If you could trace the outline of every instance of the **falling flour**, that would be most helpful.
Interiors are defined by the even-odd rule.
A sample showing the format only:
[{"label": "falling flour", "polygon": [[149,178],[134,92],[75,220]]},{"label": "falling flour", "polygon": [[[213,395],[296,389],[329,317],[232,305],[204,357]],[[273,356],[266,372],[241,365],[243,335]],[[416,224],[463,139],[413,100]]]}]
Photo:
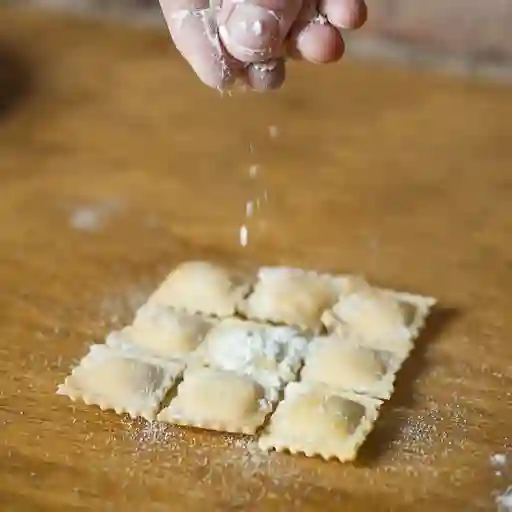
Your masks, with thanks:
[{"label": "falling flour", "polygon": [[[245,216],[247,220],[253,217],[255,213],[255,210],[259,210],[262,201],[267,203],[268,199],[268,190],[264,190],[263,197],[256,197],[246,202],[245,212]],[[242,247],[247,247],[249,240],[249,228],[246,222],[240,227],[239,234],[239,242]],[[248,170],[249,179],[253,181],[257,178],[261,167],[257,164],[251,164]],[[272,125],[268,127],[268,134],[273,139],[277,138],[279,134],[279,127]],[[252,155],[254,152],[254,147],[252,143],[249,143],[249,151]]]},{"label": "falling flour", "polygon": [[249,175],[251,179],[257,178],[256,177],[257,175],[259,170],[259,166],[257,165],[251,165],[249,168]]},{"label": "falling flour", "polygon": [[242,225],[240,229],[240,244],[242,247],[246,247],[248,244],[248,229],[246,225]]}]

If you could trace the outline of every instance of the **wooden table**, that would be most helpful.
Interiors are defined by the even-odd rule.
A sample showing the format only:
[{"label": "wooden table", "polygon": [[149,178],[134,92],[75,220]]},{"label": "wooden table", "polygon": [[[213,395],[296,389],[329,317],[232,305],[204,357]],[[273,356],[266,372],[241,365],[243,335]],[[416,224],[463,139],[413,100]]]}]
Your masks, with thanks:
[{"label": "wooden table", "polygon": [[[170,46],[167,33],[106,26],[5,9],[0,11],[0,347],[0,509],[15,512],[47,510],[178,511],[496,510],[495,497],[512,484],[511,422],[512,298],[512,89],[350,61],[332,68],[292,67],[288,85],[282,93],[220,95],[201,86]],[[197,257],[238,264],[282,264],[330,271],[363,273],[378,284],[436,296],[441,303],[417,349],[399,376],[396,391],[354,466],[283,455],[262,455],[247,441],[207,433],[149,427],[55,396],[55,389],[92,341],[101,341],[108,331],[128,320],[133,310],[175,263]],[[245,202],[260,198],[260,208],[249,224],[249,246],[239,246],[239,228],[245,221]],[[508,467],[492,467],[490,456],[508,453]],[[249,178],[250,165],[260,165],[257,179]]]}]

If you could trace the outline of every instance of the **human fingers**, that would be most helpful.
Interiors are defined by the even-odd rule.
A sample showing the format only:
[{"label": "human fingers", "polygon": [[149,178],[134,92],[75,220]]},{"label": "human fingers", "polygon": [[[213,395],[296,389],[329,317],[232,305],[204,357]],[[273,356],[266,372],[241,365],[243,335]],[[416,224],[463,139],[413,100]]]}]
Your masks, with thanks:
[{"label": "human fingers", "polygon": [[262,63],[253,63],[248,66],[246,72],[246,79],[251,89],[258,92],[262,92],[279,89],[285,81],[285,64],[284,59],[278,59]]},{"label": "human fingers", "polygon": [[238,60],[247,63],[262,62],[281,57],[283,53],[283,43],[301,8],[302,0],[224,0],[218,17],[220,38],[229,53]]},{"label": "human fingers", "polygon": [[236,80],[236,64],[226,53],[218,37],[216,23],[212,12],[209,8],[209,0],[160,0],[161,7],[172,38],[177,49],[188,62],[201,81],[213,88],[224,89],[231,85]]},{"label": "human fingers", "polygon": [[308,0],[305,3],[296,23],[292,29],[288,44],[288,51],[291,57],[297,59],[303,59],[315,63],[328,63],[337,61],[342,57],[345,47],[342,37],[339,31],[329,23],[325,16],[318,12],[316,0]]},{"label": "human fingers", "polygon": [[368,14],[367,10],[367,6],[364,0],[319,0],[319,11],[326,16],[329,22],[334,26],[343,29],[356,29],[361,27],[366,22]]}]

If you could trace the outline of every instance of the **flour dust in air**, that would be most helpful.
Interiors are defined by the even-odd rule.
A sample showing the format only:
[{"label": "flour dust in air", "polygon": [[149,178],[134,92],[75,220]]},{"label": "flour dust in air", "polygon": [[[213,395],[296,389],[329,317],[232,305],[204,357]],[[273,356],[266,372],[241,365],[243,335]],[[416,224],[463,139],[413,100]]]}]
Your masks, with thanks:
[{"label": "flour dust in air", "polygon": [[240,229],[240,244],[242,247],[246,247],[248,244],[248,230],[246,225],[242,225]]},{"label": "flour dust in air", "polygon": [[[262,195],[258,194],[246,202],[245,209],[245,220],[239,229],[239,242],[242,247],[247,247],[249,240],[249,228],[248,224],[255,214],[260,208],[262,203],[268,202],[268,190],[264,190]],[[260,172],[261,168],[259,164],[251,164],[248,169],[248,175],[250,182],[254,184],[252,188],[256,188],[255,182],[261,174]],[[272,125],[268,127],[268,134],[271,139],[276,139],[279,135],[279,127]],[[255,151],[253,143],[251,141],[248,146],[250,155],[253,155]]]}]

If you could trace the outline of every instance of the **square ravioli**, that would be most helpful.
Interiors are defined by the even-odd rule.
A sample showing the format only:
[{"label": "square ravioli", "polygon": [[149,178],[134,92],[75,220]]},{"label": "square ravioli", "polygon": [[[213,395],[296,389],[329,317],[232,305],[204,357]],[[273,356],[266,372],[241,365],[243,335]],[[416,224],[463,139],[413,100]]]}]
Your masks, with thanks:
[{"label": "square ravioli", "polygon": [[213,263],[202,261],[190,261],[178,265],[168,276],[160,286],[148,299],[148,303],[171,307],[191,313],[200,313],[207,315],[222,317],[232,316],[236,313],[238,305],[250,291],[251,283],[248,277]]},{"label": "square ravioli", "polygon": [[318,337],[310,342],[301,375],[302,382],[322,383],[333,389],[346,390],[352,391],[387,400],[392,394],[395,376],[406,356],[383,350],[377,350],[360,345],[357,339],[333,333],[327,336]]},{"label": "square ravioli", "polygon": [[406,353],[411,349],[414,339],[418,336],[431,308],[435,303],[435,299],[381,289],[373,287],[361,279],[354,279],[333,307],[322,315],[322,320],[328,331],[335,331],[339,333],[348,333],[359,338],[361,343],[372,348],[388,350],[400,353]]},{"label": "square ravioli", "polygon": [[183,380],[178,387],[177,394],[168,406],[159,413],[158,420],[170,423],[224,432],[252,434],[262,425],[278,397],[277,392],[271,389],[266,389],[256,381],[248,376],[231,371],[227,371],[210,368],[195,367],[186,369]]},{"label": "square ravioli", "polygon": [[57,394],[67,396],[73,401],[81,400],[88,405],[97,405],[103,410],[113,409],[118,414],[127,413],[133,418],[140,416],[149,421],[154,420],[165,395],[173,386],[182,373],[184,368],[182,363],[175,361],[165,361],[154,358],[136,359],[128,353],[113,348],[106,345],[93,345],[88,353],[79,364],[58,388]]},{"label": "square ravioli", "polygon": [[320,456],[326,460],[337,459],[342,462],[354,460],[359,448],[371,430],[377,417],[381,401],[349,392],[335,391],[324,385],[302,382],[291,382],[285,390],[285,397],[271,417],[259,440],[259,446],[264,450],[288,451],[293,454],[302,453],[308,457]]},{"label": "square ravioli", "polygon": [[293,268],[277,267],[266,267],[259,270],[258,279],[253,292],[246,298],[241,307],[241,311],[250,319],[294,326],[317,333],[323,328],[321,318],[324,311],[334,305],[344,288],[345,278],[331,276]]},{"label": "square ravioli", "polygon": [[123,349],[138,348],[154,356],[166,359],[186,359],[199,345],[203,340],[206,334],[217,321],[197,314],[191,314],[156,304],[145,304],[137,312],[133,324],[119,331],[112,332],[107,338],[106,343],[111,346]]},{"label": "square ravioli", "polygon": [[249,375],[266,386],[276,387],[295,379],[303,360],[308,342],[306,338],[295,329],[284,326],[275,326],[232,318],[223,320],[208,333],[204,341],[195,354],[200,364]]}]

